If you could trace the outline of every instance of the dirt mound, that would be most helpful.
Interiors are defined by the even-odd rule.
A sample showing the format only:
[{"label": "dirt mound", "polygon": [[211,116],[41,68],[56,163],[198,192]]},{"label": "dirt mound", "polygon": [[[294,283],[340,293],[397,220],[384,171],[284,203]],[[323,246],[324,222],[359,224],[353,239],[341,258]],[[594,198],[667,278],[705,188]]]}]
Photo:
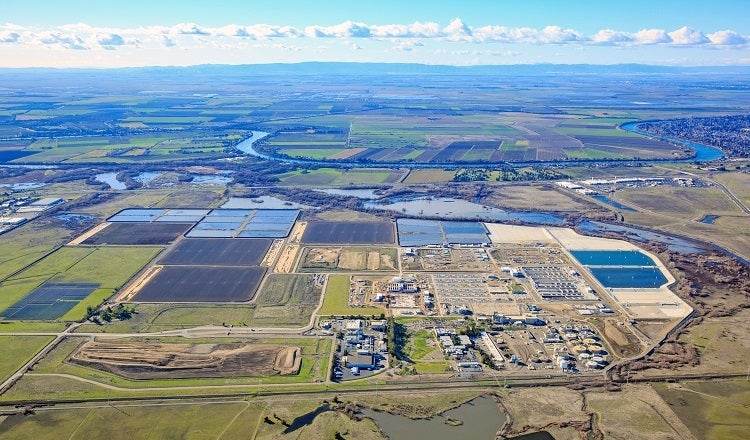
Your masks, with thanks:
[{"label": "dirt mound", "polygon": [[274,364],[274,370],[279,372],[282,375],[290,375],[298,373],[301,363],[300,349],[297,347],[286,347],[277,352]]}]

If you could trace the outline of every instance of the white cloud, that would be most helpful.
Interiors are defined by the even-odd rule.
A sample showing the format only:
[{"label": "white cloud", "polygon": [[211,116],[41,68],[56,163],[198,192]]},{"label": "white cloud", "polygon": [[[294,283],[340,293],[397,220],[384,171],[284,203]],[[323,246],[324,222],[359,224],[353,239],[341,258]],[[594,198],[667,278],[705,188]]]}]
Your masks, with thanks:
[{"label": "white cloud", "polygon": [[21,37],[19,33],[11,31],[0,31],[0,43],[17,43]]},{"label": "white cloud", "polygon": [[84,50],[88,49],[83,39],[73,34],[69,34],[58,32],[50,32],[46,31],[36,35],[36,43],[46,46],[56,46],[73,50]]},{"label": "white cloud", "polygon": [[750,39],[736,32],[729,30],[723,30],[706,35],[712,44],[719,46],[742,46],[746,45],[750,43]]},{"label": "white cloud", "polygon": [[109,33],[111,34],[102,34],[97,36],[97,43],[102,46],[121,46],[127,44],[121,35],[117,34]]},{"label": "white cloud", "polygon": [[599,44],[612,45],[627,43],[632,43],[634,39],[633,35],[629,33],[610,29],[604,29],[599,31],[591,37],[592,41]]},{"label": "white cloud", "polygon": [[750,37],[728,29],[709,33],[686,27],[669,32],[663,29],[643,29],[633,32],[614,29],[602,29],[588,36],[574,29],[553,25],[540,28],[493,25],[474,27],[457,17],[444,26],[434,22],[414,22],[410,24],[382,24],[378,25],[349,21],[329,26],[313,25],[302,28],[285,25],[263,24],[229,24],[219,27],[208,27],[195,23],[180,23],[170,26],[151,26],[128,28],[96,27],[81,22],[48,28],[28,27],[10,23],[0,24],[0,45],[7,47],[15,45],[30,47],[39,46],[70,50],[107,50],[130,48],[160,49],[178,47],[182,49],[245,47],[241,41],[248,40],[264,41],[267,48],[272,46],[271,40],[280,40],[284,45],[292,39],[337,39],[355,48],[361,48],[360,44],[348,42],[354,40],[390,41],[395,49],[402,51],[412,50],[429,40],[448,42],[452,44],[486,44],[571,45],[582,47],[589,45],[634,47],[638,46],[657,45],[669,47],[746,48],[750,46]]},{"label": "white cloud", "polygon": [[665,30],[661,29],[643,29],[633,34],[635,44],[641,45],[660,44],[664,44],[672,42],[672,40]]},{"label": "white cloud", "polygon": [[448,40],[455,41],[467,41],[472,39],[473,32],[471,28],[467,25],[459,18],[455,18],[450,24],[445,27],[442,31],[444,35]]},{"label": "white cloud", "polygon": [[679,29],[669,33],[669,35],[672,40],[673,44],[682,46],[689,45],[699,45],[712,42],[701,32],[687,27],[683,27]]},{"label": "white cloud", "polygon": [[417,41],[413,41],[410,40],[406,41],[401,41],[396,45],[394,46],[394,50],[405,52],[413,51],[415,48],[424,46],[423,42]]},{"label": "white cloud", "polygon": [[206,29],[194,23],[181,23],[176,25],[171,28],[172,31],[178,34],[193,35],[210,35],[210,32]]}]

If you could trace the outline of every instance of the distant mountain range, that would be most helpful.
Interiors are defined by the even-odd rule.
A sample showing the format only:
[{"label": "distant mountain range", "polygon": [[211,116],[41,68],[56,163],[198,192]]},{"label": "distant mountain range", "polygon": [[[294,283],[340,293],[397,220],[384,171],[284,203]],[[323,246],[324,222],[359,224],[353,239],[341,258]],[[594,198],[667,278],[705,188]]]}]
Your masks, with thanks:
[{"label": "distant mountain range", "polygon": [[530,64],[459,66],[392,63],[305,62],[285,64],[201,65],[182,67],[175,66],[99,69],[67,68],[0,68],[0,74],[26,72],[71,72],[75,73],[86,72],[141,72],[145,73],[168,72],[182,72],[186,74],[233,75],[321,75],[329,74],[344,75],[377,75],[390,74],[427,75],[442,74],[465,75],[502,75],[506,74],[545,75],[560,73],[576,74],[696,74],[718,73],[723,74],[750,74],[750,66],[705,66],[695,67],[661,66],[638,64],[597,65],[591,64]]}]

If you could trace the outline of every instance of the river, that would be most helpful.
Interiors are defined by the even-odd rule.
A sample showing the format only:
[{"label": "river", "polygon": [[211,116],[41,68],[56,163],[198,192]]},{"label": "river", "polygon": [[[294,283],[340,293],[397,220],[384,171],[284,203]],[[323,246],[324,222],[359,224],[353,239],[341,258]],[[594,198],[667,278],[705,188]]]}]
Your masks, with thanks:
[{"label": "river", "polygon": [[[293,158],[272,156],[258,151],[254,148],[254,144],[266,137],[270,133],[259,131],[252,131],[252,136],[237,144],[236,148],[246,154],[255,156],[263,159],[293,164],[336,167],[348,167],[355,166],[361,168],[406,168],[421,169],[448,168],[486,168],[498,165],[508,165],[516,167],[523,167],[535,165],[547,166],[554,165],[567,165],[572,166],[596,163],[662,163],[700,161],[709,161],[724,158],[724,153],[719,149],[714,147],[674,138],[660,137],[661,140],[679,144],[693,149],[696,153],[694,157],[684,159],[616,160],[572,160],[517,162],[508,162],[456,163],[452,162],[434,163],[400,162],[362,162],[341,160],[333,161]],[[635,127],[643,120],[622,124],[620,128],[647,137],[656,137],[648,133],[639,130]]]},{"label": "river", "polygon": [[715,147],[700,144],[676,138],[663,136],[656,136],[638,129],[636,126],[644,121],[637,121],[623,124],[619,127],[625,130],[640,135],[682,145],[693,149],[696,153],[694,157],[683,159],[675,159],[676,162],[697,161],[708,161],[720,159],[725,157],[724,153],[719,149]]}]

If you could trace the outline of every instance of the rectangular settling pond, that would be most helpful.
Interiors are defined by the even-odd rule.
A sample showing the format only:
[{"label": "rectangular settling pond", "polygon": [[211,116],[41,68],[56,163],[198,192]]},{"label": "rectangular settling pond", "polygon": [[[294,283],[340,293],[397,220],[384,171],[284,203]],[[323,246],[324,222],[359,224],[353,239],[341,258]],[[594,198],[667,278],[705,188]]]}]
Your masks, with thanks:
[{"label": "rectangular settling pond", "polygon": [[657,288],[666,283],[667,279],[651,257],[637,250],[574,250],[570,253],[584,266],[589,270],[594,277],[604,286],[608,288]]}]

